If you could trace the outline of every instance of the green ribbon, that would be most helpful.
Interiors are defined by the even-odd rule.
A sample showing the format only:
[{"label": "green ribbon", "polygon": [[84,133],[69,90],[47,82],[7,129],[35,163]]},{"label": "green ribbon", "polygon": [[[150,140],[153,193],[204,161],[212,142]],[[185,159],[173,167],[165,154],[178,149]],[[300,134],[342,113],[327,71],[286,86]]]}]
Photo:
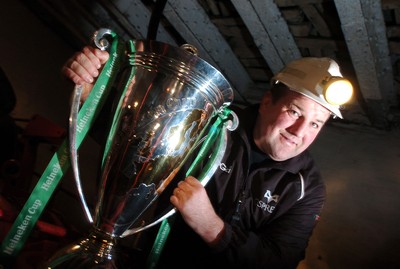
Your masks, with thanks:
[{"label": "green ribbon", "polygon": [[[12,263],[23,247],[37,221],[44,210],[56,187],[70,166],[68,141],[66,138],[61,145],[58,150],[53,156],[13,224],[10,230],[2,242],[0,250],[0,268],[8,268]],[[118,40],[115,33],[110,33],[113,40],[110,51],[110,56],[98,78],[90,94],[80,110],[78,115],[77,128],[77,147],[78,149],[93,124],[107,97],[120,66],[122,58],[121,56],[124,52],[124,46]]]},{"label": "green ribbon", "polygon": [[127,80],[126,81],[125,86],[120,97],[118,105],[116,106],[116,110],[114,114],[112,122],[108,136],[106,142],[102,160],[102,169],[105,164],[106,159],[110,150],[115,134],[117,130],[118,119],[121,118],[122,108],[122,104],[124,100],[126,92],[130,86],[131,79],[136,75],[135,58],[136,49],[135,46],[134,41],[130,40],[129,42],[129,46],[128,48],[130,52],[129,59],[129,64],[132,66]]},{"label": "green ribbon", "polygon": [[[192,174],[195,169],[199,168],[199,166],[204,160],[208,155],[207,155],[210,151],[211,147],[215,146],[214,154],[212,154],[199,176],[196,177],[201,183],[211,170],[214,163],[217,158],[218,152],[222,149],[224,137],[222,131],[228,121],[231,110],[225,107],[216,115],[218,116],[213,125],[211,126],[207,136],[200,149],[199,152],[186,173],[186,177]],[[152,248],[147,260],[147,268],[150,269],[156,268],[158,262],[174,221],[175,219],[175,215],[163,220],[160,226],[158,233],[156,237]],[[215,143],[218,138],[216,146]]]}]

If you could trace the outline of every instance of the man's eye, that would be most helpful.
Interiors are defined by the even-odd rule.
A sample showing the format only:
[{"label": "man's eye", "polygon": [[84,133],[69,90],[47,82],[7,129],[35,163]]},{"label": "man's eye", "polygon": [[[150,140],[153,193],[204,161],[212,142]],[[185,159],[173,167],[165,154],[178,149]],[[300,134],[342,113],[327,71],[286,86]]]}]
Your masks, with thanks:
[{"label": "man's eye", "polygon": [[300,117],[300,113],[296,112],[298,111],[293,110],[289,110],[288,112],[292,117],[296,117],[296,118]]},{"label": "man's eye", "polygon": [[315,123],[311,123],[312,127],[316,129],[320,128],[319,127],[319,124]]}]

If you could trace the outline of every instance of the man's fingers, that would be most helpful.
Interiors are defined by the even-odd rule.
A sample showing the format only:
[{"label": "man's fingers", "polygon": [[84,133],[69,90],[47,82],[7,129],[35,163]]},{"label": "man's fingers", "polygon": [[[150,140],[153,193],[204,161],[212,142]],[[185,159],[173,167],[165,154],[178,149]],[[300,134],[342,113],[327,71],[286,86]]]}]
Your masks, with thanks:
[{"label": "man's fingers", "polygon": [[74,59],[69,65],[71,69],[72,69],[79,75],[86,80],[90,77],[93,78],[98,76],[98,70],[97,66],[101,65],[99,60],[93,53],[89,52],[90,53],[80,53],[76,55],[73,59]]},{"label": "man's fingers", "polygon": [[77,52],[73,57],[68,60],[62,68],[62,74],[73,81],[76,84],[82,85],[84,83],[93,83],[96,77],[98,77],[100,70],[99,70],[102,66],[109,58],[109,53],[106,51],[102,51],[96,48],[89,46],[85,46],[81,52]]},{"label": "man's fingers", "polygon": [[87,46],[83,48],[83,52],[97,69],[100,69],[103,64],[107,61],[109,57],[109,53],[107,51],[103,51],[93,47]]},{"label": "man's fingers", "polygon": [[201,182],[200,184],[199,180],[192,176],[188,176],[185,180],[186,183],[191,186],[194,187],[201,185]]},{"label": "man's fingers", "polygon": [[78,75],[71,69],[65,66],[62,69],[62,74],[71,80],[72,80],[73,83],[79,85],[81,85],[86,82],[85,81],[82,77]]},{"label": "man's fingers", "polygon": [[99,60],[100,62],[100,64],[99,69],[109,58],[109,54],[108,52],[97,49],[96,48],[93,52]]}]

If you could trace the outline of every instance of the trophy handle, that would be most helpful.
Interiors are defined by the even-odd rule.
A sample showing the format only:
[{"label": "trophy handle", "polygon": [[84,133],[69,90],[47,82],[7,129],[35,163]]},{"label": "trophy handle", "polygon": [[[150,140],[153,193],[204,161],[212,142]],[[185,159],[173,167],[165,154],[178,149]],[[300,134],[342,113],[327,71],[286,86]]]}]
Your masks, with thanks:
[{"label": "trophy handle", "polygon": [[[219,134],[219,140],[217,141],[217,145],[216,150],[214,150],[206,165],[206,169],[198,176],[198,179],[204,187],[208,183],[214,173],[219,166],[224,156],[227,145],[227,135],[228,131],[234,131],[238,126],[239,120],[236,114],[232,110],[227,110],[227,113],[231,115],[233,119],[228,119],[222,123],[222,134],[220,133],[221,129],[214,128],[210,130],[210,132],[205,140],[201,151],[206,152],[210,149],[213,143]],[[152,227],[173,215],[177,212],[177,209],[174,207],[165,214],[153,222],[147,225],[140,227],[129,229],[124,232],[120,237],[125,237],[134,234]],[[195,159],[192,164],[189,170],[192,170],[197,163]],[[215,127],[214,125],[211,127]]]},{"label": "trophy handle", "polygon": [[101,28],[94,33],[93,37],[93,41],[94,43],[99,49],[104,51],[105,50],[110,47],[110,42],[104,37],[108,35],[113,36],[114,34],[115,33],[111,30],[106,28]]},{"label": "trophy handle", "polygon": [[[88,206],[84,195],[80,178],[78,163],[78,151],[77,134],[78,116],[80,108],[81,102],[81,97],[83,89],[83,85],[75,85],[72,100],[69,121],[69,140],[70,160],[72,169],[80,200],[85,213],[87,218],[90,223],[93,223],[93,218]],[[116,37],[116,34],[111,30],[106,28],[102,28],[94,33],[92,40],[95,45],[98,48],[103,51],[109,48],[111,44],[107,39],[106,36]],[[99,80],[102,74],[100,74]],[[108,79],[106,83],[108,83]]]},{"label": "trophy handle", "polygon": [[73,94],[71,107],[69,121],[69,147],[70,151],[71,165],[78,192],[84,211],[89,222],[93,223],[92,215],[87,205],[85,197],[83,193],[79,170],[78,165],[78,157],[76,137],[77,137],[77,122],[80,104],[81,97],[83,86],[81,85],[75,85]]}]

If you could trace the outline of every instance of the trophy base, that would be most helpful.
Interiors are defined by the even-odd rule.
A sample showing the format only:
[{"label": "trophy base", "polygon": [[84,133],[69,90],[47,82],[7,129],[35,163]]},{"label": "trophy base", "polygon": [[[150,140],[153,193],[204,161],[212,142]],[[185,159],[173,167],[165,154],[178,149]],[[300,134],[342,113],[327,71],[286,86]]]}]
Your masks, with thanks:
[{"label": "trophy base", "polygon": [[113,237],[105,233],[100,230],[94,229],[89,235],[88,237],[82,239],[77,242],[67,246],[54,254],[41,268],[44,269],[72,269],[89,268],[98,269],[102,268],[113,269],[135,268],[137,263],[137,268],[143,268],[140,264],[139,259],[136,261],[136,256],[138,259],[138,253],[130,253],[133,251],[124,249],[116,245],[116,238]]}]

